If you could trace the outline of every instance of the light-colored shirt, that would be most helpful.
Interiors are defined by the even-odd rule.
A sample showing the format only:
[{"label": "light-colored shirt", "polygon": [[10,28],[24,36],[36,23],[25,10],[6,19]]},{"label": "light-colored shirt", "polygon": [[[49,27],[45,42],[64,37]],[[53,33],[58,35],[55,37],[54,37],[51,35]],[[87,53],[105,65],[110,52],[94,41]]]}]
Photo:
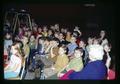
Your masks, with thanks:
[{"label": "light-colored shirt", "polygon": [[76,57],[71,60],[66,68],[67,71],[72,70],[77,71],[75,72],[82,70],[83,68],[83,66],[82,57],[76,58]]},{"label": "light-colored shirt", "polygon": [[4,40],[4,48],[9,49],[7,48],[13,44],[13,41],[11,40]]},{"label": "light-colored shirt", "polygon": [[8,65],[10,69],[13,69],[17,64],[17,69],[13,72],[19,73],[21,68],[21,64],[22,62],[20,58],[14,55],[11,55],[10,62]]}]

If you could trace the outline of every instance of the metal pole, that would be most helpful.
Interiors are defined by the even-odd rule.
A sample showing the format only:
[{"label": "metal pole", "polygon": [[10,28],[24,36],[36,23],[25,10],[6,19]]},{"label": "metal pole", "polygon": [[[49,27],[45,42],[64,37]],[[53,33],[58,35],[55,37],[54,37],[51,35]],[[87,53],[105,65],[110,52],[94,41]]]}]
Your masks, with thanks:
[{"label": "metal pole", "polygon": [[30,18],[30,16],[31,15],[27,14],[29,22],[30,28],[32,31],[32,26]]},{"label": "metal pole", "polygon": [[15,22],[13,30],[13,35],[15,33],[16,25],[17,24],[18,14],[16,14]]},{"label": "metal pole", "polygon": [[15,14],[13,18],[11,28],[15,27],[14,26],[15,21],[16,17],[16,13],[18,12],[15,12]]}]

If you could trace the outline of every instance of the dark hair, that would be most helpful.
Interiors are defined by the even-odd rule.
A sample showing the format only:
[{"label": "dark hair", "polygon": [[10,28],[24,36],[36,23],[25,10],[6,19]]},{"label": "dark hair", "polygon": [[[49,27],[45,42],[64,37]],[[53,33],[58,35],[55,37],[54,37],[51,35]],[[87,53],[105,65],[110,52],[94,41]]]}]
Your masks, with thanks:
[{"label": "dark hair", "polygon": [[44,37],[44,40],[51,41],[53,39],[49,37]]},{"label": "dark hair", "polygon": [[5,35],[5,39],[7,34],[10,35],[10,39],[12,39],[12,33],[10,32],[6,32]]},{"label": "dark hair", "polygon": [[83,41],[86,45],[87,42],[85,38],[81,38],[80,41]]},{"label": "dark hair", "polygon": [[68,53],[66,45],[62,43],[61,45],[60,43],[58,47],[60,48],[61,47],[66,51],[65,55],[66,54]]},{"label": "dark hair", "polygon": [[20,47],[21,50],[23,48],[23,44],[22,41],[16,41],[14,43],[18,44],[17,43],[21,44]]},{"label": "dark hair", "polygon": [[76,47],[74,51],[77,50],[78,50],[82,53],[84,53],[84,52],[83,48],[77,47]]},{"label": "dark hair", "polygon": [[53,41],[55,41],[60,44],[60,42],[58,38],[53,38]]},{"label": "dark hair", "polygon": [[22,41],[16,41],[13,43],[13,47],[14,46],[19,43],[20,44],[21,44],[19,49],[18,47],[18,50],[22,57],[26,56],[25,55],[23,49],[23,45]]},{"label": "dark hair", "polygon": [[38,45],[39,44],[39,40],[45,40],[45,37],[39,37],[37,41]]}]

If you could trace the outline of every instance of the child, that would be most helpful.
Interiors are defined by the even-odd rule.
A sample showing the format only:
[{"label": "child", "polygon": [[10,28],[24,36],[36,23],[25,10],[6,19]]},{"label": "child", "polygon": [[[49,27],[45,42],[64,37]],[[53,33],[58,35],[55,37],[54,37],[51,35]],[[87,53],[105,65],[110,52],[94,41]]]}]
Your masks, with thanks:
[{"label": "child", "polygon": [[[64,79],[64,77],[66,77],[66,72],[70,72],[68,71],[73,70],[77,72],[82,70],[83,66],[82,57],[83,53],[83,49],[81,48],[79,48],[77,47],[74,52],[74,58],[71,60],[70,61],[67,66],[66,66],[58,73],[58,77],[64,76],[60,79]],[[66,79],[67,78],[65,78],[65,79]]]}]

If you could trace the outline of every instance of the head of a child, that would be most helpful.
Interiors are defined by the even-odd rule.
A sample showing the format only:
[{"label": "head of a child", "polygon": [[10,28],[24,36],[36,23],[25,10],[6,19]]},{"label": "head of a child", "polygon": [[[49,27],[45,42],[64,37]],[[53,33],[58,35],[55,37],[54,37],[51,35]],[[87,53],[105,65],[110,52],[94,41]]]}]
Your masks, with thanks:
[{"label": "head of a child", "polygon": [[87,45],[92,45],[93,43],[93,38],[92,37],[88,37],[87,43],[89,44]]},{"label": "head of a child", "polygon": [[59,47],[58,53],[60,54],[58,55],[62,55],[61,56],[65,54],[66,54],[66,50],[67,52],[66,47],[64,44],[61,44]]},{"label": "head of a child", "polygon": [[24,46],[25,45],[28,43],[28,37],[24,36],[23,37],[21,40]]},{"label": "head of a child", "polygon": [[12,37],[10,33],[6,33],[5,38],[6,39],[11,39]]},{"label": "head of a child", "polygon": [[65,34],[61,33],[59,35],[59,40],[60,40],[64,39],[64,35]]},{"label": "head of a child", "polygon": [[96,36],[93,40],[93,44],[99,44],[99,40]]},{"label": "head of a child", "polygon": [[43,26],[43,32],[47,32],[48,28],[47,30],[47,26]]},{"label": "head of a child", "polygon": [[52,39],[54,47],[57,47],[59,44],[60,43],[58,38],[54,38],[53,41]]},{"label": "head of a child", "polygon": [[100,33],[100,37],[104,38],[106,34],[105,30],[101,30]]},{"label": "head of a child", "polygon": [[48,34],[49,36],[53,34],[53,32],[50,28],[48,31]]},{"label": "head of a child", "polygon": [[39,37],[38,40],[38,44],[44,44],[44,37]]},{"label": "head of a child", "polygon": [[72,36],[70,40],[71,43],[75,43],[76,41],[76,37]]},{"label": "head of a child", "polygon": [[35,37],[36,36],[32,35],[30,37],[30,42],[34,42],[35,41]]},{"label": "head of a child", "polygon": [[77,47],[74,52],[74,56],[77,57],[75,58],[82,57],[83,53],[83,49],[78,47]]},{"label": "head of a child", "polygon": [[85,39],[81,39],[79,43],[79,47],[84,48],[85,48],[86,44],[86,43]]},{"label": "head of a child", "polygon": [[16,47],[17,43],[13,43],[11,47],[11,51],[10,49],[11,54],[15,55],[16,54],[18,53],[18,47],[17,45]]}]

